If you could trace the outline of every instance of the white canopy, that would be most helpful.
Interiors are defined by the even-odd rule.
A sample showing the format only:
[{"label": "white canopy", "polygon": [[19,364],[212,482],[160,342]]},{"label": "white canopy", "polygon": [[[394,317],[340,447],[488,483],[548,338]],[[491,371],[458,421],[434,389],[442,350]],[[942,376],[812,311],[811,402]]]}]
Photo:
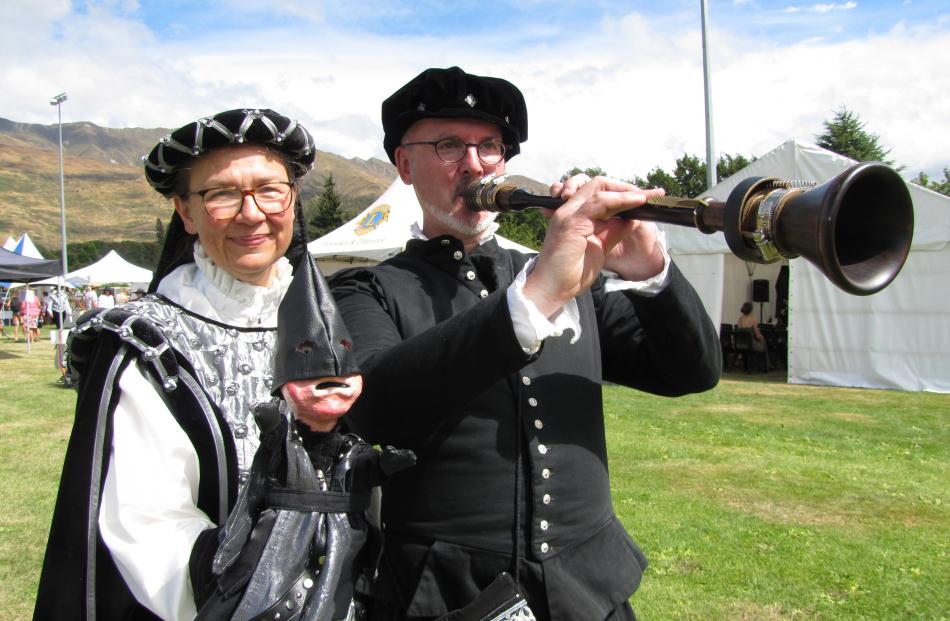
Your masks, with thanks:
[{"label": "white canopy", "polygon": [[17,241],[10,236],[8,236],[6,241],[3,245],[3,249],[7,250],[12,252],[15,251]]},{"label": "white canopy", "polygon": [[112,249],[102,259],[88,266],[71,272],[66,275],[67,280],[77,285],[113,283],[149,283],[152,278],[152,272],[128,262]]},{"label": "white canopy", "polygon": [[[74,288],[77,286],[66,280],[61,276],[54,276],[43,280],[34,281],[28,284],[32,287],[49,287],[49,286],[70,288]],[[25,286],[25,283],[10,283],[10,289]]]},{"label": "white canopy", "polygon": [[[410,237],[412,223],[421,222],[422,212],[412,188],[397,178],[371,205],[353,219],[331,232],[309,243],[307,248],[314,257],[356,257],[373,261],[381,261],[394,255],[401,251]],[[499,245],[529,253],[535,251],[496,235]]]},{"label": "white canopy", "polygon": [[12,251],[23,256],[40,259],[44,258],[35,245],[28,233],[23,233],[16,243]]},{"label": "white canopy", "polygon": [[[788,348],[788,382],[921,391],[950,392],[950,302],[950,198],[908,183],[915,211],[915,228],[911,253],[900,274],[885,290],[871,296],[852,296],[839,290],[805,259],[790,260]],[[733,324],[743,301],[751,300],[751,280],[777,274],[776,266],[747,264],[731,255],[722,234],[705,235],[691,228],[664,225],[674,258],[701,294],[711,317]],[[784,143],[704,194],[723,201],[741,180],[754,175],[825,182],[856,162],[821,148],[794,140]]]}]

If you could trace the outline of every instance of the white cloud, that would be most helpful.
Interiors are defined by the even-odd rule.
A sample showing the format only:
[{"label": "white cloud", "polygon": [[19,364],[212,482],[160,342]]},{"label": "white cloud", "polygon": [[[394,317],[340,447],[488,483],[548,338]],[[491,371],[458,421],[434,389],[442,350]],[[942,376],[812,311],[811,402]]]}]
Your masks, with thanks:
[{"label": "white cloud", "polygon": [[799,13],[804,11],[816,13],[829,13],[833,11],[844,10],[851,10],[857,8],[857,3],[852,1],[841,3],[819,3],[804,7],[800,6],[788,6],[782,10],[787,13]]},{"label": "white cloud", "polygon": [[[619,178],[645,174],[657,164],[669,170],[679,155],[705,153],[703,86],[698,15],[666,15],[661,20],[634,13],[610,19],[556,37],[532,38],[532,45],[515,50],[508,31],[491,36],[420,37],[342,33],[307,3],[286,1],[283,11],[306,11],[310,17],[297,32],[271,31],[259,24],[247,32],[206,33],[204,37],[162,41],[126,12],[115,14],[103,5],[66,17],[69,3],[43,3],[42,14],[14,24],[16,7],[0,9],[0,51],[5,52],[0,67],[0,116],[23,122],[55,123],[48,97],[65,89],[69,94],[63,120],[89,120],[107,126],[174,127],[211,112],[246,105],[269,107],[297,117],[313,131],[319,147],[349,157],[384,157],[379,113],[381,100],[426,67],[459,65],[471,72],[505,77],[523,88],[530,111],[530,138],[511,170],[549,182],[573,166],[600,166]],[[719,153],[761,155],[790,137],[811,140],[842,104],[857,112],[911,175],[922,169],[938,176],[948,161],[950,102],[950,33],[902,24],[887,31],[852,40],[814,40],[780,47],[765,37],[751,38],[716,29],[710,34],[716,147]],[[536,33],[552,27],[538,23]]]},{"label": "white cloud", "polygon": [[849,10],[857,8],[857,3],[853,2],[847,2],[842,4],[830,3],[821,3],[812,5],[811,9],[816,12],[821,13],[825,13],[837,10]]}]

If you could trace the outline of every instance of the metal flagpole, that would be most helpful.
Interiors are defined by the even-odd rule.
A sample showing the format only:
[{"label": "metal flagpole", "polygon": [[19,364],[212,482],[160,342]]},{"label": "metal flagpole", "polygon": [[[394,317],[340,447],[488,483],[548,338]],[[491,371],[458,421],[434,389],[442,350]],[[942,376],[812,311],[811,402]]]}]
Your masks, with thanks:
[{"label": "metal flagpole", "polygon": [[716,164],[712,120],[712,108],[711,85],[709,63],[707,26],[707,0],[701,0],[702,43],[705,104],[706,156],[707,172],[706,170],[707,190],[716,183]]}]

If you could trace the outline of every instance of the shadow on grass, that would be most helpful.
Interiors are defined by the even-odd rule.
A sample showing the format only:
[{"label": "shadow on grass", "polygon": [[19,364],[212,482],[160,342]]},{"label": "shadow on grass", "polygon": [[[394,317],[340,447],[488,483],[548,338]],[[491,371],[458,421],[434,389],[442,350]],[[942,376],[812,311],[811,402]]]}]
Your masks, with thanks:
[{"label": "shadow on grass", "polygon": [[773,383],[786,384],[788,375],[787,369],[781,368],[772,370],[767,373],[757,372],[746,372],[740,368],[738,369],[733,368],[722,372],[721,380],[756,383]]}]

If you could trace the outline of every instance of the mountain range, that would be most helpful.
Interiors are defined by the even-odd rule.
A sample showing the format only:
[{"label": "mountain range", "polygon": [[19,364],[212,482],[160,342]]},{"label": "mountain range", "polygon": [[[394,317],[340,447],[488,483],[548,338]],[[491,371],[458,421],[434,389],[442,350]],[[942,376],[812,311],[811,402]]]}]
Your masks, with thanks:
[{"label": "mountain range", "polygon": [[[69,242],[100,240],[153,241],[158,219],[166,226],[172,214],[169,203],[147,185],[140,160],[170,130],[163,128],[104,128],[88,121],[62,124],[67,238]],[[17,238],[26,231],[40,248],[58,248],[61,242],[60,175],[58,126],[22,123],[0,118],[0,239]],[[328,175],[332,174],[337,193],[341,196],[343,211],[349,216],[366,207],[387,188],[398,175],[390,163],[377,159],[348,158],[318,150],[315,169],[303,179],[302,195],[305,203],[318,196]],[[523,177],[515,177],[516,182],[535,193],[547,186]]]}]

